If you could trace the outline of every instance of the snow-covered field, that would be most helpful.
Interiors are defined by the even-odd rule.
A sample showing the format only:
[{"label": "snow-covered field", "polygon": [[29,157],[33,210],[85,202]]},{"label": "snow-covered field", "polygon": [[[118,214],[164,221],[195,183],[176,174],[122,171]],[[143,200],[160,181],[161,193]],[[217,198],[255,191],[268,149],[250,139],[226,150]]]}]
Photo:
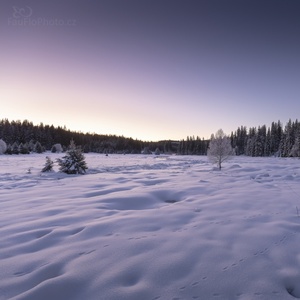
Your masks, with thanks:
[{"label": "snow-covered field", "polygon": [[[86,159],[89,169],[86,175],[67,175],[57,172],[40,174],[46,154],[38,155],[0,156],[0,299],[57,300],[81,300],[124,299],[128,300],[223,299],[294,299],[300,296],[300,159],[293,159],[237,157],[225,164],[222,171],[215,170],[206,157],[174,156],[112,155],[87,154]],[[63,155],[48,154],[54,159]]]}]

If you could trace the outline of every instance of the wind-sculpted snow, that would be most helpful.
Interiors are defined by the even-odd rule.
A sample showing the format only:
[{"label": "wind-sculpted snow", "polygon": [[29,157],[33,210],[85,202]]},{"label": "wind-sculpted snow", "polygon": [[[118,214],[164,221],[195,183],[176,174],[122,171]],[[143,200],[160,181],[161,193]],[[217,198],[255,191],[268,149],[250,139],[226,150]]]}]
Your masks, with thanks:
[{"label": "wind-sculpted snow", "polygon": [[[89,168],[86,175],[68,175],[57,172],[58,168],[54,166],[55,172],[40,173],[47,155],[1,156],[0,189],[0,299],[28,300],[105,299],[145,300],[206,299],[300,299],[300,160],[294,159],[237,157],[224,165],[221,171],[215,169],[205,157],[171,156],[115,155],[86,154],[86,160]],[[61,155],[46,153],[54,160]]]}]

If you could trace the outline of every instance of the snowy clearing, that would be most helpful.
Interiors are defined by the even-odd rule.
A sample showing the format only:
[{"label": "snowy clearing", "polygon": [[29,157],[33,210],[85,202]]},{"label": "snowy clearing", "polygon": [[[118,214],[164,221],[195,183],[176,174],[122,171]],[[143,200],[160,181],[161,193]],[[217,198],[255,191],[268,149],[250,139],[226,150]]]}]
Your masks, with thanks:
[{"label": "snowy clearing", "polygon": [[300,299],[300,159],[236,157],[225,164],[221,172],[208,163],[206,156],[159,156],[86,154],[86,160],[89,168],[86,175],[68,175],[56,172],[40,173],[47,155],[54,160],[63,154],[47,154],[0,156],[1,167],[0,178],[0,299],[44,300],[121,299],[131,300],[220,299]]}]

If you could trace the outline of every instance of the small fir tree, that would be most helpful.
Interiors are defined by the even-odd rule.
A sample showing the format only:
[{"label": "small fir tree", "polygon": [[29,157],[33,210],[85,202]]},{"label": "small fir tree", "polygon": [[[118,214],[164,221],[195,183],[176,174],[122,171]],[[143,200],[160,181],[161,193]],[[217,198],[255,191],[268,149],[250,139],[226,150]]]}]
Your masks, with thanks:
[{"label": "small fir tree", "polygon": [[19,154],[19,146],[17,142],[14,142],[12,146],[12,154]]},{"label": "small fir tree", "polygon": [[5,154],[7,154],[11,155],[12,153],[12,147],[9,143],[7,146],[7,148]]},{"label": "small fir tree", "polygon": [[29,152],[33,152],[31,151],[35,152],[34,149],[34,144],[35,146],[34,140],[31,139],[28,144],[28,148]]},{"label": "small fir tree", "polygon": [[37,141],[34,146],[33,151],[34,149],[34,152],[38,153],[42,153],[43,152],[43,148],[41,144],[39,144],[41,143]]},{"label": "small fir tree", "polygon": [[27,143],[21,143],[19,146],[19,153],[22,154],[29,154],[28,146]]},{"label": "small fir tree", "polygon": [[46,158],[46,162],[42,170],[42,172],[49,172],[53,171],[53,167],[54,163],[50,158],[50,157],[47,156]]},{"label": "small fir tree", "polygon": [[70,143],[69,149],[66,154],[62,159],[57,160],[60,167],[60,171],[65,173],[68,174],[84,174],[88,168],[85,161],[85,158],[80,147],[76,147],[74,142],[72,139]]}]

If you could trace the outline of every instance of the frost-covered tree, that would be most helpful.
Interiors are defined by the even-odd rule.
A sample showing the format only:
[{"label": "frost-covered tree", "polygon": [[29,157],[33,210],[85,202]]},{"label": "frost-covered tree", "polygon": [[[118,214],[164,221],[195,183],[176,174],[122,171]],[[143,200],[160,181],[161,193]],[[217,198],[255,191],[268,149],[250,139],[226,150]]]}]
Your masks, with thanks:
[{"label": "frost-covered tree", "polygon": [[88,168],[86,162],[85,163],[85,158],[80,147],[76,147],[74,142],[72,139],[70,143],[69,149],[66,154],[62,159],[57,160],[60,167],[59,171],[69,174],[84,174]]},{"label": "frost-covered tree", "polygon": [[5,153],[7,149],[7,146],[5,142],[1,139],[0,140],[0,155]]},{"label": "frost-covered tree", "polygon": [[58,144],[53,145],[51,149],[51,152],[54,153],[58,153],[63,152],[63,149],[61,144],[57,143]]},{"label": "frost-covered tree", "polygon": [[28,154],[30,153],[28,147],[27,143],[21,143],[19,146],[19,153],[22,154]]},{"label": "frost-covered tree", "polygon": [[296,157],[300,157],[300,140],[297,136],[295,143],[292,148],[289,154],[289,156]]},{"label": "frost-covered tree", "polygon": [[156,147],[154,155],[155,154],[156,155],[160,155],[160,151],[158,147],[157,149]]},{"label": "frost-covered tree", "polygon": [[294,134],[293,125],[291,119],[290,119],[286,125],[283,137],[282,144],[282,149],[281,156],[286,157],[288,157],[291,151],[294,144]]},{"label": "frost-covered tree", "polygon": [[54,163],[51,159],[51,158],[47,156],[46,159],[45,165],[44,166],[42,170],[42,172],[49,172],[53,171],[53,167]]},{"label": "frost-covered tree", "polygon": [[152,154],[152,153],[149,148],[150,147],[146,147],[142,150],[141,154]]},{"label": "frost-covered tree", "polygon": [[270,150],[271,148],[271,135],[270,128],[268,128],[265,142],[264,149],[264,155],[266,156],[270,156],[271,152]]},{"label": "frost-covered tree", "polygon": [[19,154],[19,146],[17,142],[15,142],[13,143],[11,149],[12,147],[12,154]]},{"label": "frost-covered tree", "polygon": [[298,121],[296,126],[297,126],[295,130],[295,141],[289,154],[289,156],[296,157],[300,157],[300,125],[298,125]]},{"label": "frost-covered tree", "polygon": [[12,153],[12,147],[9,143],[7,146],[7,148],[5,154],[7,154],[11,155]]},{"label": "frost-covered tree", "polygon": [[230,158],[233,154],[233,150],[231,144],[230,138],[225,135],[222,129],[219,129],[216,134],[211,136],[211,140],[209,146],[209,148],[207,154],[209,159],[212,163],[217,164],[218,168],[221,169],[222,165],[222,163]]},{"label": "frost-covered tree", "polygon": [[263,126],[259,126],[257,131],[256,134],[255,143],[254,152],[254,156],[258,157],[259,156],[264,156],[265,153],[264,153],[266,138],[266,127],[264,124]]},{"label": "frost-covered tree", "polygon": [[34,151],[34,147],[35,145],[34,140],[31,139],[28,143],[28,148],[29,152],[33,152],[31,151],[36,152]]},{"label": "frost-covered tree", "polygon": [[43,148],[41,144],[39,144],[41,143],[37,141],[34,146],[33,149],[34,152],[38,153],[42,153],[43,152]]},{"label": "frost-covered tree", "polygon": [[276,122],[272,122],[271,126],[271,130],[270,149],[270,154],[278,156],[280,151],[280,145],[282,134],[282,127],[280,121]]}]

